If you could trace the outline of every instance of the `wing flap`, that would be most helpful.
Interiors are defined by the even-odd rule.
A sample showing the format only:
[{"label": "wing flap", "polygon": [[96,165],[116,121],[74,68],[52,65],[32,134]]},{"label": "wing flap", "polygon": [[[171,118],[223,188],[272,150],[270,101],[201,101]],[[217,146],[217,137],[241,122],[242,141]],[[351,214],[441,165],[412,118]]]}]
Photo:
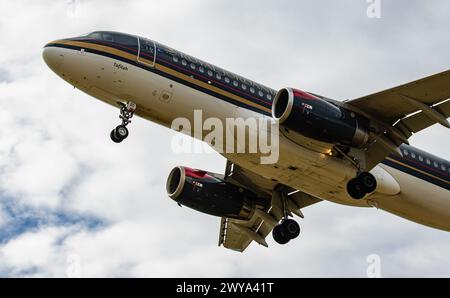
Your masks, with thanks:
[{"label": "wing flap", "polygon": [[[437,121],[431,118],[422,111],[415,114],[405,118],[400,121],[405,126],[412,132],[416,133],[432,125],[436,124]],[[448,100],[434,107],[434,111],[435,110],[446,118],[450,117],[450,100]]]},{"label": "wing flap", "polygon": [[403,143],[408,143],[408,139],[414,133],[416,133],[434,124],[439,123],[446,127],[450,128],[450,124],[447,119],[450,115],[450,70],[448,70],[416,81],[353,100],[345,101],[343,105],[349,109],[366,116],[370,121],[370,136],[368,144],[365,148],[357,149],[359,155],[364,156],[360,163],[365,165],[365,170],[369,170],[375,166],[390,154],[399,154],[399,146]]},{"label": "wing flap", "polygon": [[417,107],[407,102],[403,97],[408,97],[413,98],[428,106],[435,105],[450,98],[450,70],[402,85],[363,97],[345,102],[344,104],[355,107],[376,118],[387,123],[391,124],[397,119],[401,119],[408,115],[418,111]]},{"label": "wing flap", "polygon": [[266,230],[260,230],[260,228],[262,221],[260,218],[255,217],[250,220],[251,221],[245,222],[227,218],[221,218],[221,229],[223,229],[221,232],[221,236],[219,239],[219,246],[222,245],[226,248],[237,251],[242,252],[247,248],[252,241],[255,241],[262,245],[267,246],[264,239],[270,231],[266,234],[267,233],[260,233]]}]

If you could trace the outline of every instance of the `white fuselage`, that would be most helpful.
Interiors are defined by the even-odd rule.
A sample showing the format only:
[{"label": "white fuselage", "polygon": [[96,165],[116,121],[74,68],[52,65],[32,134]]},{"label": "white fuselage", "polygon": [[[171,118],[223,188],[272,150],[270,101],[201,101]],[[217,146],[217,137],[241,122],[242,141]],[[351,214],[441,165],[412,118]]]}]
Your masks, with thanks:
[{"label": "white fuselage", "polygon": [[[361,200],[354,200],[346,192],[346,182],[355,176],[357,170],[350,162],[308,149],[280,134],[279,159],[275,164],[261,164],[259,154],[235,154],[221,153],[228,159],[242,167],[268,178],[276,180],[283,184],[320,198],[342,204],[363,207],[376,207],[419,223],[444,230],[450,231],[450,191],[381,163],[371,171],[376,177],[379,185],[376,192]],[[117,106],[117,102],[133,101],[139,107],[135,114],[170,128],[174,118],[184,117],[193,121],[193,110],[198,109],[203,111],[203,117],[215,117],[221,119],[241,117],[245,119],[267,117],[256,112],[238,106],[165,77],[132,64],[101,55],[67,48],[45,47],[44,56],[47,63],[57,74],[77,88],[107,103]],[[185,76],[186,81],[193,81],[196,79]],[[161,67],[156,63],[155,68]]]}]

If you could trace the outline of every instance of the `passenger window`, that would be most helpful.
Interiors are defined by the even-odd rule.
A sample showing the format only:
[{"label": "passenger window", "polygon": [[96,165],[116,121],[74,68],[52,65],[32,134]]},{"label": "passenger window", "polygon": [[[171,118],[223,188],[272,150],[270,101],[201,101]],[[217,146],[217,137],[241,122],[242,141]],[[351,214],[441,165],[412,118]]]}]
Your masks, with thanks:
[{"label": "passenger window", "polygon": [[207,71],[208,75],[212,77],[213,76],[213,72],[210,70]]},{"label": "passenger window", "polygon": [[271,94],[267,94],[266,98],[269,100],[273,99],[272,98]]},{"label": "passenger window", "polygon": [[222,77],[220,73],[216,73],[216,78],[219,80],[221,80]]},{"label": "passenger window", "polygon": [[251,87],[250,90],[250,91],[253,95],[255,92],[255,88]]},{"label": "passenger window", "polygon": [[411,153],[411,156],[414,160],[416,157],[415,153]]},{"label": "passenger window", "polygon": [[438,168],[439,166],[437,162],[433,162],[434,167]]},{"label": "passenger window", "polygon": [[194,63],[191,63],[190,65],[191,69],[195,70],[196,66]]},{"label": "passenger window", "polygon": [[183,59],[182,60],[182,64],[183,66],[187,66],[187,61]]},{"label": "passenger window", "polygon": [[407,156],[409,155],[409,152],[406,150],[404,150],[404,155]]},{"label": "passenger window", "polygon": [[239,83],[235,80],[234,79],[233,84],[235,87],[238,87]]},{"label": "passenger window", "polygon": [[419,161],[423,162],[424,160],[422,156],[419,156]]},{"label": "passenger window", "polygon": [[264,94],[260,89],[258,92],[258,95],[262,97]]},{"label": "passenger window", "polygon": [[199,69],[200,72],[203,73],[204,73],[204,67],[200,66]]},{"label": "passenger window", "polygon": [[247,86],[244,84],[242,84],[242,88],[243,90],[247,90]]},{"label": "passenger window", "polygon": [[446,171],[446,167],[443,165],[441,165],[441,169],[444,171]]},{"label": "passenger window", "polygon": [[230,83],[230,79],[228,77],[224,77],[226,78],[224,79],[226,83],[230,84],[228,83]]},{"label": "passenger window", "polygon": [[177,62],[178,64],[179,60],[177,56],[173,56],[173,60],[176,64]]},{"label": "passenger window", "polygon": [[430,159],[426,159],[426,163],[429,165],[431,165],[431,163]]}]

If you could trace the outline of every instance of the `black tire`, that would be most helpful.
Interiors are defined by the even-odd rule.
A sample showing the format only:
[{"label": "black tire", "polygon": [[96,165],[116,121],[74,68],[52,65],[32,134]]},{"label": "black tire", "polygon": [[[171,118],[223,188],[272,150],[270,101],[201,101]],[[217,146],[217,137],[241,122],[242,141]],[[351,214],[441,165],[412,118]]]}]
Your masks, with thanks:
[{"label": "black tire", "polygon": [[126,139],[128,137],[129,133],[128,129],[123,125],[119,125],[114,129],[114,133],[116,138],[122,140]]},{"label": "black tire", "polygon": [[367,193],[371,193],[375,190],[377,186],[377,182],[376,179],[371,173],[367,172],[364,172],[360,174],[357,179],[358,179],[362,189]]},{"label": "black tire", "polygon": [[275,226],[272,232],[272,235],[275,241],[279,244],[283,245],[289,242],[290,240],[289,236],[288,238],[287,236],[282,225],[281,224],[276,226]]},{"label": "black tire", "polygon": [[295,220],[291,219],[285,219],[281,224],[285,233],[286,236],[290,239],[294,239],[298,237],[300,233],[300,227],[298,223]]},{"label": "black tire", "polygon": [[112,130],[110,134],[110,137],[113,142],[118,143],[122,142],[122,140],[117,138],[115,134],[115,130]]},{"label": "black tire", "polygon": [[363,198],[366,194],[361,185],[359,179],[355,178],[352,178],[347,184],[347,191],[350,196],[355,199],[359,199]]}]

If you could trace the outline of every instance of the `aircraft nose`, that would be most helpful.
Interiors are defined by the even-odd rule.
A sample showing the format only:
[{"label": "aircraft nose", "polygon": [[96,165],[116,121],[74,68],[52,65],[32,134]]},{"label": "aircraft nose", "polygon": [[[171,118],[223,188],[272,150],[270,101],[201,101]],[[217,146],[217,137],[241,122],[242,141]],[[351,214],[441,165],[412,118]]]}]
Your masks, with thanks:
[{"label": "aircraft nose", "polygon": [[64,56],[61,50],[56,47],[50,46],[48,44],[44,47],[42,55],[45,62],[49,67],[51,69],[55,72],[57,72],[60,68],[63,62],[64,58]]}]

